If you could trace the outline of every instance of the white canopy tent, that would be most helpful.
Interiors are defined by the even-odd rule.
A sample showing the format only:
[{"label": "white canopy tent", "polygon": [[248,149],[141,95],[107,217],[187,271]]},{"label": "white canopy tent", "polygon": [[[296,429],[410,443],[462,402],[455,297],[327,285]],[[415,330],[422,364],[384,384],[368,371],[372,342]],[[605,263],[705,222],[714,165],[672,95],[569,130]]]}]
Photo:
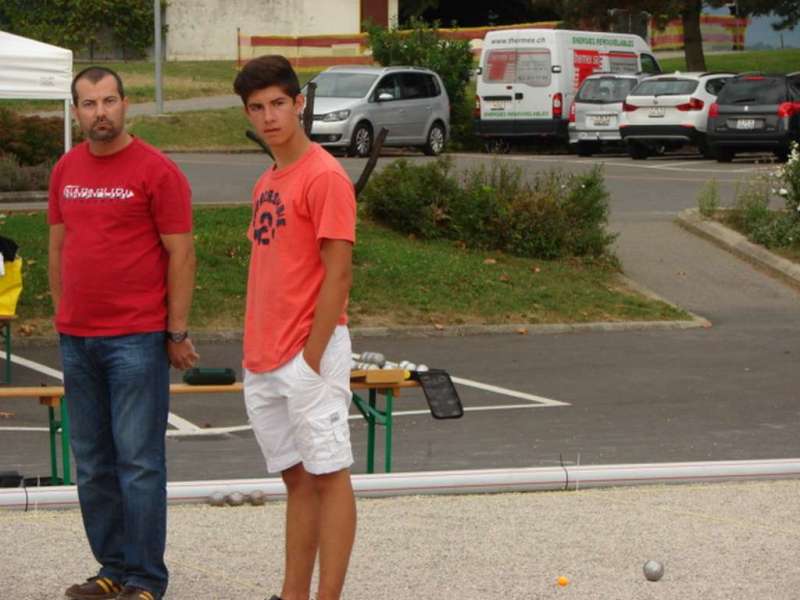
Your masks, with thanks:
[{"label": "white canopy tent", "polygon": [[65,152],[71,147],[71,123],[70,114],[72,69],[73,57],[72,51],[27,38],[0,31],[0,99],[49,99],[62,100],[64,104],[64,138]]}]

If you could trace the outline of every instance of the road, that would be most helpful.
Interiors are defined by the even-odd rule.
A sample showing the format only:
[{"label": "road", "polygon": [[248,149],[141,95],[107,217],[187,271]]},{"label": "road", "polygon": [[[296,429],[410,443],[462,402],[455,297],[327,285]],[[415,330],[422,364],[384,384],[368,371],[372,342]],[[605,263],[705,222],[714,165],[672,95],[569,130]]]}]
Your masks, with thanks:
[{"label": "road", "polygon": [[[800,446],[796,433],[800,420],[794,376],[800,339],[797,293],[712,245],[683,231],[672,221],[679,210],[696,205],[698,189],[712,176],[718,181],[723,201],[731,201],[738,180],[764,167],[745,160],[722,166],[690,155],[636,162],[619,155],[586,160],[574,157],[513,155],[501,158],[518,164],[528,174],[557,166],[575,172],[603,163],[611,201],[611,228],[619,233],[616,249],[629,276],[677,304],[711,320],[711,329],[546,335],[502,335],[414,338],[355,338],[355,351],[378,350],[395,360],[406,359],[447,369],[453,375],[479,384],[458,384],[467,413],[462,420],[436,421],[424,414],[426,403],[420,393],[403,394],[396,428],[395,471],[553,465],[560,461],[590,464],[798,457]],[[171,412],[194,424],[221,433],[204,437],[175,427],[168,441],[171,480],[263,476],[263,466],[238,396],[175,398]],[[196,203],[241,202],[265,163],[262,155],[172,155],[192,181]],[[30,474],[48,469],[45,432],[0,430],[1,466]],[[238,342],[204,343],[201,348],[205,365],[238,367],[241,358]],[[43,410],[27,401],[1,403],[0,410],[16,413],[13,427],[43,427]],[[364,471],[365,427],[355,413],[351,422],[357,471]],[[59,368],[55,347],[26,348],[19,353],[36,363]],[[14,366],[17,383],[35,385],[54,379],[32,369]],[[455,156],[459,169],[487,160],[486,156]],[[342,159],[353,179],[360,173],[364,160]],[[431,160],[409,154],[413,161]]]}]

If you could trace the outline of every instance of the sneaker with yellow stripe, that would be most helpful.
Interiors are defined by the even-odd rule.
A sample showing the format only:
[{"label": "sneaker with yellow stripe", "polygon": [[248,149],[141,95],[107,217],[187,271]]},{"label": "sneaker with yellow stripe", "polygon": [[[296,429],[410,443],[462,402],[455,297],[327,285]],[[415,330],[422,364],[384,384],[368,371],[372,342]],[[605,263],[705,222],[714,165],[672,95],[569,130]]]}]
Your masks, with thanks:
[{"label": "sneaker with yellow stripe", "polygon": [[118,600],[159,600],[153,593],[145,589],[132,586],[126,586],[116,598]]},{"label": "sneaker with yellow stripe", "polygon": [[93,577],[88,579],[85,583],[71,585],[65,592],[65,597],[72,600],[115,600],[122,589],[121,585],[109,578],[105,577]]}]

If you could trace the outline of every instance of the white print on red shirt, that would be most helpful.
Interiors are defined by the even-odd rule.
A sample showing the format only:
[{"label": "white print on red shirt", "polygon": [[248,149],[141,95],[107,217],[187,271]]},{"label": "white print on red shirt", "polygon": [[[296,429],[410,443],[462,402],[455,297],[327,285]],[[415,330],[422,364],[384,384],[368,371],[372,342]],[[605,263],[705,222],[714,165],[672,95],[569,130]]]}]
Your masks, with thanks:
[{"label": "white print on red shirt", "polygon": [[64,200],[85,200],[89,199],[113,201],[121,201],[130,199],[135,195],[133,191],[127,188],[121,187],[110,188],[106,187],[93,188],[74,185],[64,185],[62,196]]}]

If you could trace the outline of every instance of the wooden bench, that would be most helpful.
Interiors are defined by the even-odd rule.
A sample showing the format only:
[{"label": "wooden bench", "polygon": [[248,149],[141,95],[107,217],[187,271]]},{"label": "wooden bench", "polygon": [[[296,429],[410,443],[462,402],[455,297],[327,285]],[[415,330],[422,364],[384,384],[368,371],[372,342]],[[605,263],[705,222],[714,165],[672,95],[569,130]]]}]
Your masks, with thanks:
[{"label": "wooden bench", "polygon": [[11,322],[17,317],[14,315],[0,315],[0,337],[2,337],[5,354],[5,376],[3,382],[5,384],[11,384],[11,355],[12,351],[11,340]]},{"label": "wooden bench", "polygon": [[[392,381],[375,381],[371,378],[367,378],[354,371],[351,379],[352,399],[359,411],[367,422],[367,473],[374,473],[374,462],[376,427],[381,426],[385,428],[384,472],[391,472],[392,457],[393,415],[394,400],[403,389],[418,387],[418,383],[410,380]],[[38,398],[40,404],[48,408],[49,439],[51,467],[51,481],[55,484],[72,485],[69,444],[69,418],[66,404],[63,400],[64,392],[63,386],[33,386],[0,388],[0,398]],[[242,393],[243,385],[238,382],[230,385],[204,385],[170,384],[170,394]],[[357,394],[356,390],[369,393],[366,401]],[[382,408],[378,406],[379,395],[386,399]],[[61,456],[61,477],[59,474],[58,453],[60,448]],[[61,433],[61,444],[56,439],[57,433]],[[374,377],[381,378],[377,373]]]}]

